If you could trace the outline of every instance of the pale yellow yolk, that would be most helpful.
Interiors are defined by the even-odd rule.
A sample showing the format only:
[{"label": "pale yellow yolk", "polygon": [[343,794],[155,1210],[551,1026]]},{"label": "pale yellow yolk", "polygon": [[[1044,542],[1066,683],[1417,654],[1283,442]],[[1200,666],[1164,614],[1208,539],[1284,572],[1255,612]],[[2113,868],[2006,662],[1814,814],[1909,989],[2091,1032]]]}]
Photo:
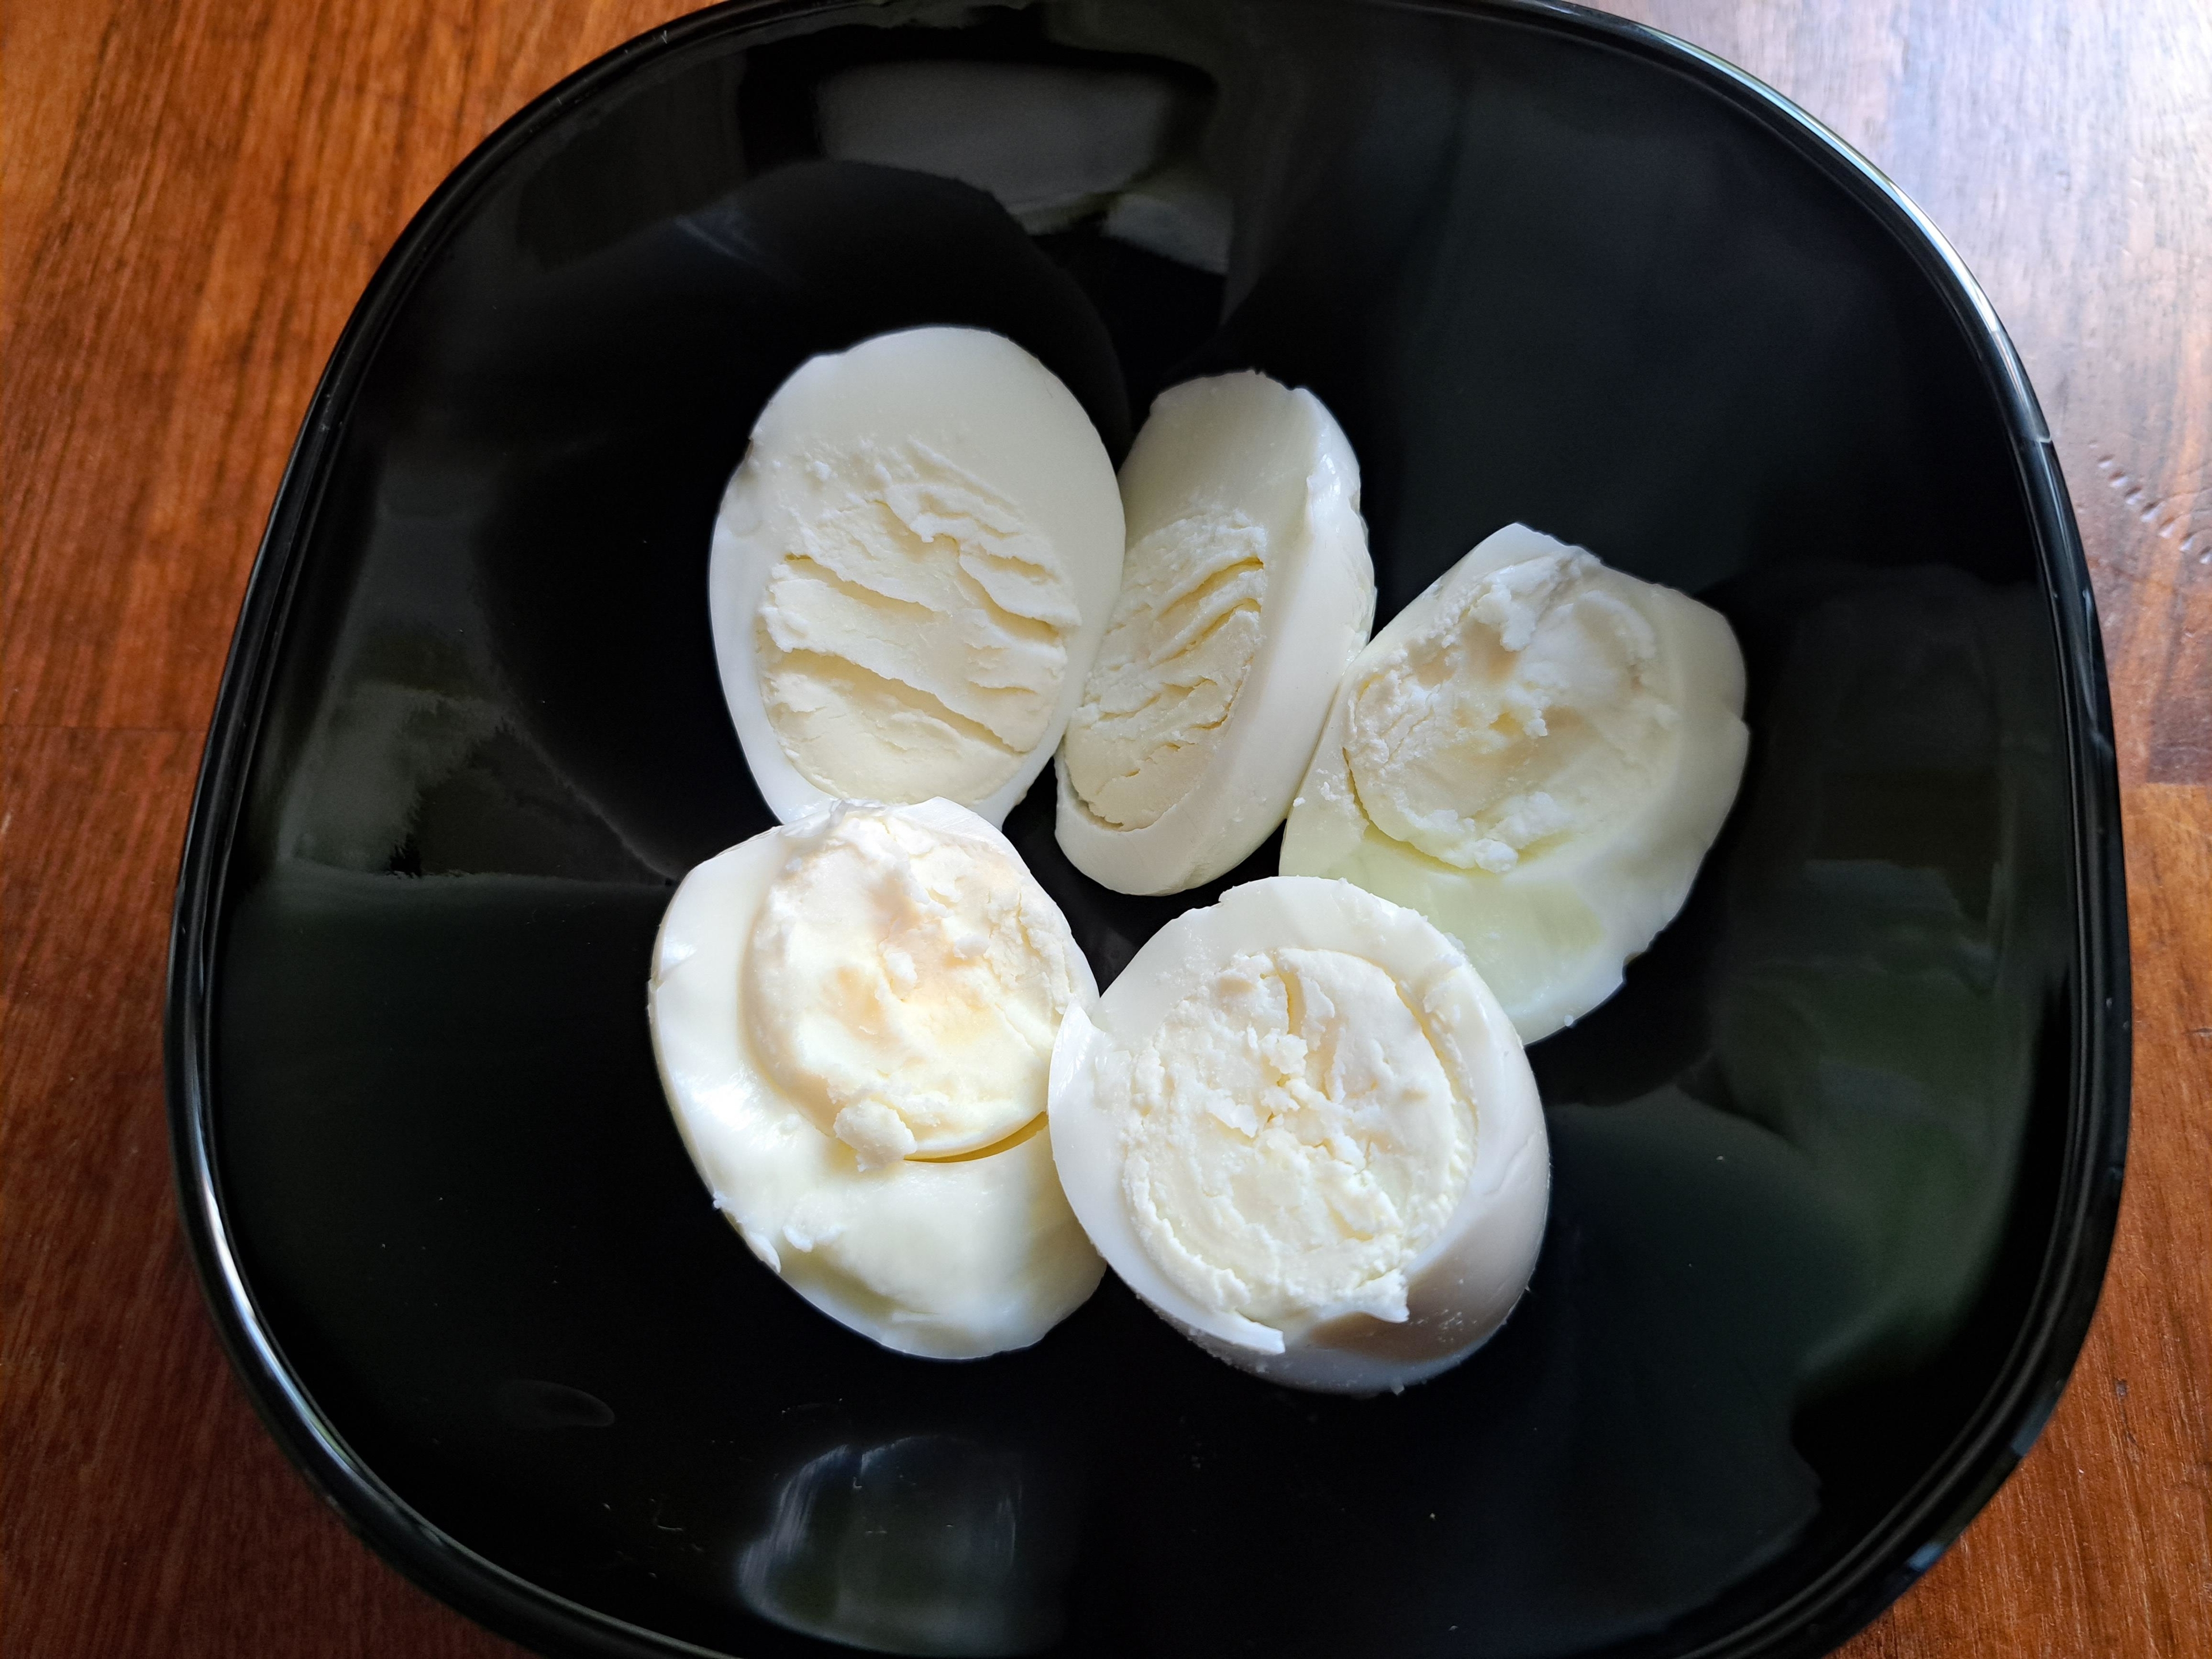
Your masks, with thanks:
[{"label": "pale yellow yolk", "polygon": [[945,1157],[991,1145],[1024,1127],[1045,1109],[1052,1042],[1073,992],[1073,940],[1062,920],[1009,850],[981,842],[941,836],[890,812],[862,807],[844,809],[817,846],[793,857],[768,890],[752,930],[742,992],[754,1048],[775,1081],[870,1168],[910,1157]]}]

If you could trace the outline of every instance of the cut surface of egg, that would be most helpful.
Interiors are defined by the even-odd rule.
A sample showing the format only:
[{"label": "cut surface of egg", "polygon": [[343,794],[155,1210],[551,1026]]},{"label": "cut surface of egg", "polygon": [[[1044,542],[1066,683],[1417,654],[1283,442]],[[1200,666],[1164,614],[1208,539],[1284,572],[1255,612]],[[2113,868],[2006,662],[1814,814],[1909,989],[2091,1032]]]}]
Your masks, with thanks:
[{"label": "cut surface of egg", "polygon": [[1288,1386],[1352,1394],[1406,1387],[1454,1365],[1497,1330],[1525,1289],[1540,1245],[1550,1183],[1547,1137],[1533,1077],[1510,1024],[1458,948],[1422,917],[1339,880],[1279,877],[1244,884],[1170,922],[1140,949],[1091,1013],[1074,1009],[1063,1024],[1053,1058],[1050,1115],[1054,1153],[1069,1201],[1105,1260],[1138,1295],[1199,1344],[1231,1364]]},{"label": "cut surface of egg", "polygon": [[1091,421],[1063,384],[1016,343],[981,330],[933,326],[882,336],[803,364],[764,407],[718,513],[709,568],[709,612],[725,696],[750,769],[769,809],[786,823],[839,798],[909,804],[941,796],[999,823],[1044,766],[1076,702],[1119,585],[1123,540],[1121,501],[1110,462]]},{"label": "cut surface of egg", "polygon": [[1485,539],[1376,635],[1346,673],[1285,829],[1279,868],[1286,874],[1337,877],[1422,913],[1459,942],[1528,1042],[1552,1033],[1601,1002],[1620,986],[1623,968],[1678,912],[1734,801],[1747,757],[1743,658],[1730,627],[1718,613],[1680,592],[1610,569],[1589,553],[1516,524]]},{"label": "cut surface of egg", "polygon": [[890,1348],[929,1358],[968,1358],[1030,1345],[1091,1294],[1103,1267],[1060,1193],[1044,1116],[1052,1048],[1063,1016],[1096,1002],[1095,981],[1060,914],[996,830],[956,804],[934,799],[911,807],[846,802],[739,844],[695,868],[676,890],[656,941],[647,1005],[662,1082],[686,1146],[714,1200],[758,1259],[825,1313]]},{"label": "cut surface of egg", "polygon": [[1235,867],[1281,823],[1314,750],[1342,672],[1367,639],[1376,597],[1353,453],[1338,425],[1315,396],[1249,371],[1195,380],[1163,392],[1138,436],[1120,477],[1128,545],[1111,619],[1056,761],[1056,839],[1079,870],[1119,892],[1154,895],[1187,890]]}]

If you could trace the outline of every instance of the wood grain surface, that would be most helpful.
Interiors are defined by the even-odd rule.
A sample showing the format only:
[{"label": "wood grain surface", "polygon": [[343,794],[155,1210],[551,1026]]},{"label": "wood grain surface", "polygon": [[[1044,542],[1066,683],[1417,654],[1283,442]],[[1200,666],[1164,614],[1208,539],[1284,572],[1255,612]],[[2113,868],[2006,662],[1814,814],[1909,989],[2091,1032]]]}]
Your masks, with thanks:
[{"label": "wood grain surface", "polygon": [[[181,1246],[170,1189],[160,1051],[166,931],[185,807],[227,643],[261,526],[313,381],[356,296],[411,211],[482,135],[552,80],[663,18],[670,0],[13,0],[4,18],[4,167],[0,167],[0,508],[4,970],[0,1043],[4,1404],[0,1404],[0,1644],[9,1656],[487,1656],[515,1652],[404,1583],[322,1510],[262,1431],[220,1355]],[[2118,1238],[2100,1311],[2063,1403],[2021,1470],[1927,1578],[1845,1651],[1854,1659],[2198,1658],[2212,1651],[2212,1559],[2206,1401],[2212,1330],[2212,9],[2202,0],[1639,0],[1630,10],[1770,80],[1877,161],[1945,228],[2008,324],[2048,412],[2094,569],[2118,721],[2137,1007],[2134,1139]]]}]

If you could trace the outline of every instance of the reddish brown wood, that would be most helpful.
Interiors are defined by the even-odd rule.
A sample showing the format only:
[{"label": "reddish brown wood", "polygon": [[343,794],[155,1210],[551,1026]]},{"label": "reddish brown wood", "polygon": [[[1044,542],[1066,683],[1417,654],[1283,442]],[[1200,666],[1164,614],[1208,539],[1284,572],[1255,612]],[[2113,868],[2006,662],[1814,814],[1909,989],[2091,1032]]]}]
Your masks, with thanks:
[{"label": "reddish brown wood", "polygon": [[[19,0],[5,12],[0,182],[0,738],[6,767],[0,818],[0,1645],[15,1656],[499,1655],[514,1652],[411,1589],[349,1536],[283,1463],[226,1372],[181,1252],[169,1189],[159,1054],[163,944],[179,840],[204,723],[254,544],[309,389],[353,300],[407,216],[474,141],[538,88],[673,9],[668,0]],[[2013,331],[2046,407],[2096,572],[2121,738],[2138,1018],[2135,1141],[2112,1277],[2073,1387],[2025,1467],[1929,1577],[1847,1650],[1853,1659],[2190,1658],[2212,1651],[2212,1528],[2206,1403],[2212,1316],[2212,15],[2199,0],[1640,0],[1625,8],[1741,64],[1793,95],[1887,168],[1954,238]]]}]

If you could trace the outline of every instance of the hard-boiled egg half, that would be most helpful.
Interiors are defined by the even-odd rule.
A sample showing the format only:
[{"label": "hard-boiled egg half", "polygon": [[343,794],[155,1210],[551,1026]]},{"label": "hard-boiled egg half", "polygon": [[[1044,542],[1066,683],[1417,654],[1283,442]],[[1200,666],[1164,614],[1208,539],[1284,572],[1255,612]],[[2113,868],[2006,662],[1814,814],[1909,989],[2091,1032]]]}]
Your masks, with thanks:
[{"label": "hard-boiled egg half", "polygon": [[1742,653],[1725,619],[1685,594],[1611,570],[1589,554],[1516,524],[1485,539],[1382,629],[1350,666],[1287,823],[1279,866],[1285,874],[1337,877],[1422,913],[1457,941],[1529,1042],[1569,1024],[1619,988],[1624,967],[1679,911],[1735,796],[1747,755]]},{"label": "hard-boiled egg half", "polygon": [[1342,672],[1369,636],[1376,590],[1359,504],[1358,465],[1341,430],[1318,398],[1254,372],[1194,380],[1160,395],[1120,475],[1128,546],[1111,620],[1057,758],[1056,839],[1073,863],[1102,884],[1127,894],[1162,894],[1196,886],[1237,866],[1280,823],[1309,762]]},{"label": "hard-boiled egg half", "polygon": [[744,842],[695,868],[675,892],[656,942],[647,1006],[663,1085],[685,1143],[715,1201],[758,1258],[823,1311],[891,1349],[939,1358],[969,1358],[1032,1344],[1091,1295],[1103,1267],[1061,1193],[1045,1116],[1052,1048],[1064,1017],[1095,1005],[1095,981],[1062,916],[996,829],[956,804],[933,799],[912,806],[844,802]]},{"label": "hard-boiled egg half", "polygon": [[1448,1369],[1494,1333],[1525,1289],[1540,1248],[1548,1197],[1548,1147],[1534,1080],[1511,1024],[1459,948],[1419,915],[1337,880],[1279,877],[1243,885],[1170,922],[1139,950],[1092,1013],[1072,1007],[1053,1054],[1050,1117],[1054,1155],[1070,1204],[1109,1265],[1142,1298],[1207,1350],[1237,1366],[1290,1386],[1352,1394],[1400,1388]]},{"label": "hard-boiled egg half", "polygon": [[1017,344],[987,331],[934,326],[884,335],[803,364],[767,403],[720,506],[709,563],[710,617],[725,695],[750,768],[769,807],[786,823],[838,798],[908,804],[942,796],[999,823],[1049,758],[1076,704],[1119,586],[1123,544],[1122,511],[1111,464],[1091,422],[1063,383]]}]

